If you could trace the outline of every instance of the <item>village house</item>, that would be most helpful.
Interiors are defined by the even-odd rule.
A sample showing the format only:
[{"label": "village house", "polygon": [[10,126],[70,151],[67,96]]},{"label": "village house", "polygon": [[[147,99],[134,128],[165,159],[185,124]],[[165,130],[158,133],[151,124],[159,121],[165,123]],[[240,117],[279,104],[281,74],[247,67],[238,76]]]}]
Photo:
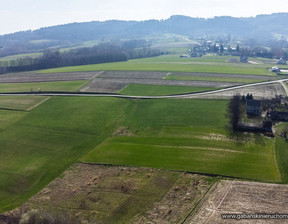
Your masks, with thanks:
[{"label": "village house", "polygon": [[271,71],[274,72],[280,72],[281,71],[279,67],[275,66],[271,68]]},{"label": "village house", "polygon": [[261,114],[261,101],[259,100],[248,99],[250,100],[246,100],[246,113],[249,115],[260,116]]}]

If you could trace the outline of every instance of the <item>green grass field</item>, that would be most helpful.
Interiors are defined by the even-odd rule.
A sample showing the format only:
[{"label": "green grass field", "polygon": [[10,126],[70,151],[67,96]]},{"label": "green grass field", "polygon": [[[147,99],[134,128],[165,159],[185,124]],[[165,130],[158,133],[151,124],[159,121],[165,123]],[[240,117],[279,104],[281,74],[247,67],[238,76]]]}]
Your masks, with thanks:
[{"label": "green grass field", "polygon": [[82,156],[106,138],[113,132],[130,102],[126,100],[107,98],[61,98],[55,97],[47,101],[27,114],[27,112],[18,112],[23,113],[23,117],[15,122],[12,121],[18,117],[11,117],[10,125],[6,123],[6,129],[0,132],[0,156],[1,160],[0,167],[0,212],[14,208],[18,206],[58,176],[80,157]]},{"label": "green grass field", "polygon": [[[123,62],[108,63],[91,65],[64,67],[61,68],[42,70],[38,72],[43,73],[71,72],[84,71],[93,71],[100,70],[108,71],[106,70],[148,71],[186,72],[217,73],[240,74],[265,75],[276,75],[265,68],[269,65],[256,65],[240,63],[228,63],[213,56],[210,60],[208,56],[207,57],[192,59],[194,58],[180,59],[179,56],[163,55],[165,56],[161,56],[152,58],[136,59]],[[223,62],[218,62],[220,60]]]},{"label": "green grass field", "polygon": [[28,114],[21,111],[16,111],[4,110],[0,110],[0,132],[3,131],[11,125],[19,120],[24,117],[24,116]]},{"label": "green grass field", "polygon": [[155,100],[153,101],[138,101],[138,105],[123,126],[129,127],[132,133],[136,133],[136,136],[128,137],[123,136],[110,138],[83,157],[80,161],[102,163],[152,167],[200,172],[255,179],[276,182],[280,181],[280,177],[275,156],[275,148],[272,140],[267,139],[261,136],[250,136],[248,142],[243,142],[234,137],[230,137],[226,131],[227,120],[225,116],[226,111],[227,101],[197,100]]},{"label": "green grass field", "polygon": [[21,58],[30,57],[34,58],[38,57],[42,55],[42,53],[32,53],[28,54],[20,54],[3,57],[0,57],[0,61],[8,61],[15,60]]},{"label": "green grass field", "polygon": [[50,91],[69,91],[73,92],[76,91],[83,85],[88,81],[84,80],[86,81],[81,80],[83,81],[65,81],[49,82],[45,82],[25,83],[1,83],[0,86],[0,92],[6,93],[13,92],[29,92]]},{"label": "green grass field", "polygon": [[282,181],[285,183],[288,183],[288,176],[287,172],[288,168],[288,142],[281,138],[276,138],[276,154],[277,156],[279,169],[281,172]]},{"label": "green grass field", "polygon": [[152,96],[167,95],[178,94],[196,92],[201,92],[210,90],[214,90],[217,88],[201,87],[193,87],[173,86],[168,86],[154,85],[134,84],[130,84],[125,87],[125,88],[118,92],[118,93],[127,95],[140,96]]},{"label": "green grass field", "polygon": [[[272,182],[280,182],[281,180],[275,156],[275,145],[273,140],[260,136],[253,135],[246,137],[247,141],[229,135],[226,130],[227,123],[226,112],[228,101],[224,100],[163,99],[147,100],[134,100],[114,98],[78,97],[53,97],[29,112],[7,113],[0,111],[3,116],[0,122],[5,124],[0,133],[0,199],[0,212],[15,208],[37,192],[77,161],[151,167],[233,176]],[[119,127],[128,130],[123,136],[119,136]],[[285,166],[280,172],[285,172]]]},{"label": "green grass field", "polygon": [[[84,157],[83,161],[134,166],[139,166],[188,171],[204,173],[215,174],[274,182],[280,182],[281,180],[275,157],[275,148],[273,140],[259,136],[260,139],[251,136],[249,141],[242,143],[237,142],[234,138],[228,139],[226,134],[219,134],[219,130],[215,130],[202,127],[181,128],[177,127],[173,127],[165,128],[161,135],[156,137],[115,137],[107,140]],[[176,135],[180,132],[180,136]],[[186,136],[182,137],[184,133]]]}]

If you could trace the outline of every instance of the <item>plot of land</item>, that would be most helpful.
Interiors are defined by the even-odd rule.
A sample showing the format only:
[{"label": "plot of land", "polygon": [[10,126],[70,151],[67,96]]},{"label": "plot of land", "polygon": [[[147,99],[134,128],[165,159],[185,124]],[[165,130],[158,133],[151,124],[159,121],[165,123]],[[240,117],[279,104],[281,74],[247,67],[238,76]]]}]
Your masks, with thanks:
[{"label": "plot of land", "polygon": [[163,79],[166,77],[167,73],[168,72],[160,72],[146,71],[148,72],[142,71],[108,71],[104,72],[97,77],[102,78],[120,78],[139,79]]},{"label": "plot of land", "polygon": [[0,108],[0,132],[4,130],[9,127],[9,126],[22,118],[28,113],[25,112],[19,111],[1,110]]},{"label": "plot of land", "polygon": [[[264,75],[274,75],[272,72],[266,69],[267,65],[257,65],[241,63],[228,63],[222,60],[222,63],[217,60],[215,62],[215,57],[212,57],[212,63],[210,57],[206,57],[195,59],[191,58],[182,60],[183,59],[179,59],[179,55],[165,56],[154,57],[152,58],[136,59],[123,62],[108,63],[92,65],[66,67],[53,69],[43,70],[39,73],[48,73],[67,72],[100,71],[118,70],[129,71],[151,71],[174,72],[180,72],[213,73],[241,74]],[[226,60],[228,58],[222,57]]]},{"label": "plot of land", "polygon": [[17,92],[34,92],[53,91],[68,91],[72,92],[76,91],[83,85],[88,81],[58,81],[56,82],[42,82],[22,83],[0,83],[0,92],[4,93]]},{"label": "plot of land", "polygon": [[119,91],[127,85],[130,84],[138,84],[153,85],[172,86],[201,87],[205,87],[220,88],[238,85],[239,83],[217,82],[193,81],[189,81],[167,80],[153,80],[145,79],[141,80],[137,79],[133,80],[134,79],[108,79],[98,78],[94,80],[96,81],[90,83],[88,88],[84,87],[83,89],[88,92],[117,92]]},{"label": "plot of land", "polygon": [[[160,137],[114,137],[107,140],[95,149],[87,154],[83,159],[83,161],[107,164],[116,164],[179,170],[222,175],[236,177],[277,182],[281,181],[280,174],[277,165],[273,140],[267,139],[262,136],[254,137],[256,136],[245,136],[246,141],[241,143],[237,142],[237,138],[229,137],[225,133],[218,130],[213,130],[202,127],[200,131],[198,128],[183,128],[172,127],[165,128]],[[180,137],[176,135],[180,133]]]},{"label": "plot of land", "polygon": [[279,83],[274,83],[272,84],[262,85],[247,87],[243,87],[231,90],[227,90],[215,93],[213,93],[201,96],[191,96],[191,98],[197,98],[218,99],[226,99],[230,98],[234,95],[238,94],[242,96],[242,95],[246,95],[249,93],[253,95],[255,97],[259,99],[268,98],[272,98],[276,96],[274,95],[280,95],[285,96],[286,94],[285,90],[281,84]]},{"label": "plot of land", "polygon": [[[228,123],[226,112],[228,101],[222,100],[178,99],[133,100],[114,98],[82,97],[52,97],[28,113],[21,117],[11,117],[11,125],[6,124],[6,129],[0,132],[1,157],[0,170],[0,211],[6,211],[19,205],[36,193],[58,176],[69,166],[77,161],[119,164],[181,170],[246,178],[275,182],[281,182],[281,176],[278,169],[275,153],[275,142],[271,139],[256,135],[240,136],[230,136],[225,129]],[[280,172],[287,172],[287,168],[283,166]]]},{"label": "plot of land", "polygon": [[27,111],[32,109],[36,106],[39,105],[47,99],[47,97],[39,96],[0,96],[0,110],[6,109],[15,110],[27,110]]},{"label": "plot of land", "polygon": [[0,156],[1,160],[0,167],[0,211],[7,210],[13,208],[26,200],[41,189],[65,170],[69,166],[86,153],[102,141],[117,128],[117,121],[123,114],[130,101],[109,98],[52,98],[30,112],[16,122],[0,132]]},{"label": "plot of land", "polygon": [[99,73],[97,72],[88,72],[82,73],[84,72],[70,73],[64,73],[56,74],[58,73],[46,74],[38,74],[30,72],[26,72],[28,73],[20,73],[0,75],[0,83],[22,83],[41,82],[45,82],[64,81],[68,81],[85,80],[89,80]]},{"label": "plot of land", "polygon": [[112,167],[95,165],[75,164],[60,177],[50,184],[39,193],[32,198],[26,205],[22,206],[26,210],[37,209],[44,208],[48,211],[55,210],[59,213],[64,212],[69,213],[79,220],[85,220],[91,223],[147,223],[151,222],[156,223],[182,223],[207,191],[213,182],[213,178],[204,177],[190,174],[152,169],[125,167]]},{"label": "plot of land", "polygon": [[152,167],[170,169],[174,169],[239,177],[272,181],[281,181],[275,156],[275,148],[273,140],[260,136],[255,135],[247,136],[230,136],[225,129],[227,125],[226,111],[227,101],[201,100],[170,100],[137,100],[127,115],[128,119],[123,122],[122,126],[127,128],[129,136],[117,136],[110,138],[83,157],[80,161],[102,163]]},{"label": "plot of land", "polygon": [[226,214],[255,214],[259,213],[274,214],[276,213],[281,214],[287,214],[288,198],[287,200],[288,186],[282,185],[259,183],[251,182],[229,181],[222,181],[214,187],[202,203],[198,211],[194,213],[186,220],[185,224],[198,224],[211,223],[216,224],[229,223],[243,223],[247,224],[254,223],[287,223],[287,219],[245,219],[237,220],[236,218],[232,219],[222,219],[221,215]]},{"label": "plot of land", "polygon": [[277,78],[276,76],[253,75],[248,75],[240,74],[242,75],[232,74],[227,74],[207,73],[179,73],[172,72],[174,73],[169,73],[169,74],[166,78],[166,79],[173,80],[189,80],[194,81],[198,80],[207,81],[211,81],[230,82],[249,83],[273,80]]},{"label": "plot of land", "polygon": [[164,78],[170,73],[152,72],[133,71],[128,72],[118,71],[112,72],[114,71],[108,71],[110,72],[105,72],[100,75],[81,89],[81,91],[90,92],[108,92],[113,93],[117,92],[121,90],[126,86],[130,84],[137,85],[163,86],[196,87],[209,87],[206,89],[221,88],[228,87],[237,85],[242,84],[238,82],[216,81],[209,81],[209,79],[205,81],[197,80],[193,81],[189,80],[168,80]]},{"label": "plot of land", "polygon": [[207,87],[196,87],[176,86],[153,85],[133,84],[128,84],[127,86],[117,93],[128,95],[137,96],[154,96],[165,95],[180,94],[196,92],[199,92],[211,90],[215,90],[217,88]]}]

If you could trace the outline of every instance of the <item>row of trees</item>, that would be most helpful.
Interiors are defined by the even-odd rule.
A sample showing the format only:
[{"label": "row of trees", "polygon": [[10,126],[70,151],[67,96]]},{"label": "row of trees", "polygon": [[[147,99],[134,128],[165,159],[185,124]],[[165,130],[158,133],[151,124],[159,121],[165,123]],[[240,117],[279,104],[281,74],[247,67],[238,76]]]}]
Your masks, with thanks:
[{"label": "row of trees", "polygon": [[100,44],[96,46],[89,48],[82,48],[76,49],[61,53],[57,50],[48,50],[44,51],[43,55],[39,57],[30,57],[20,58],[12,61],[0,62],[0,73],[11,72],[27,71],[59,67],[68,66],[82,65],[102,63],[123,61],[127,61],[129,59],[158,56],[163,53],[159,50],[153,49],[146,47],[134,48],[134,46],[138,46],[140,45],[134,42],[129,45],[128,43],[125,47],[113,44]]},{"label": "row of trees", "polygon": [[238,129],[238,124],[241,119],[244,109],[243,97],[242,100],[240,96],[240,95],[234,95],[230,100],[228,107],[228,114],[227,112],[229,119],[231,128],[233,132],[236,132]]}]

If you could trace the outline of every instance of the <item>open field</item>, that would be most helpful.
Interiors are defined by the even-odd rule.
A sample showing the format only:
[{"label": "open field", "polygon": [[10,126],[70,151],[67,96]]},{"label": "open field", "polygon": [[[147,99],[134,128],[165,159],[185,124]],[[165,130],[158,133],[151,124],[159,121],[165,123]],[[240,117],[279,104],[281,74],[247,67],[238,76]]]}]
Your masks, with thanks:
[{"label": "open field", "polygon": [[3,131],[7,128],[12,124],[16,122],[25,116],[27,113],[20,111],[2,110],[0,108],[0,132]]},{"label": "open field", "polygon": [[21,119],[9,126],[4,130],[0,132],[0,143],[1,147],[0,154],[1,161],[0,166],[0,211],[7,210],[14,208],[22,203],[41,189],[64,171],[69,166],[86,153],[102,141],[117,128],[117,122],[123,115],[125,108],[129,105],[129,101],[119,99],[107,98],[62,98],[54,97],[39,106],[27,114]]},{"label": "open field", "polygon": [[179,94],[195,92],[199,92],[211,90],[215,90],[217,88],[209,87],[196,87],[176,86],[167,86],[153,85],[133,84],[128,84],[127,86],[120,91],[118,93],[126,95],[141,96],[153,96],[166,95]]},{"label": "open field", "polygon": [[194,98],[215,99],[230,99],[233,95],[238,94],[242,96],[243,95],[247,95],[248,93],[252,94],[255,98],[259,99],[268,98],[272,98],[276,96],[274,95],[279,95],[286,96],[286,94],[285,90],[281,84],[279,83],[272,83],[274,84],[270,84],[255,86],[247,87],[243,87],[231,90],[226,90],[221,92],[208,94],[201,96],[191,96],[187,98]]},{"label": "open field", "polygon": [[[31,206],[70,207],[76,216],[79,212],[81,217],[123,222],[132,220],[139,223],[153,220],[158,212],[162,215],[156,217],[159,222],[168,223],[177,218],[183,220],[199,200],[198,194],[184,202],[174,189],[180,183],[185,183],[189,188],[178,191],[186,194],[195,190],[190,184],[195,182],[184,175],[166,170],[179,170],[271,182],[288,182],[287,174],[285,143],[254,134],[233,136],[227,131],[228,119],[226,115],[228,100],[215,100],[215,98],[229,98],[235,91],[229,91],[213,95],[211,100],[195,99],[167,99],[149,100],[85,97],[52,97],[12,96],[0,97],[0,107],[26,111],[16,111],[0,110],[0,159],[0,212],[7,211],[20,205],[56,178],[75,162],[85,162],[165,169],[148,178],[144,171],[142,176],[131,168],[130,174],[112,171],[121,179],[112,183],[108,175],[103,176],[90,172],[95,176],[101,176],[101,181],[92,183],[90,174],[81,176],[75,187],[72,182],[63,189],[63,177],[56,180],[55,193],[42,191],[31,202]],[[250,64],[230,63],[226,57],[210,57],[182,60],[178,57],[165,55],[160,57],[134,60],[123,62],[61,68],[33,73],[9,74],[0,76],[0,91],[6,92],[38,90],[47,91],[77,91],[116,92],[137,95],[157,95],[200,91],[278,78],[266,69],[267,64]],[[284,93],[283,87],[279,83],[271,85],[247,88],[237,92],[243,94],[252,93],[256,98],[271,97]],[[173,207],[186,207],[178,213],[170,212],[162,207],[163,200]],[[136,183],[131,192],[123,192],[130,183]],[[174,206],[169,197],[180,199]],[[100,168],[100,173],[104,173],[112,167]],[[199,196],[210,186],[204,179],[205,187]],[[180,80],[165,80],[167,76],[173,77]],[[114,184],[124,183],[115,190]],[[157,179],[164,180],[165,184],[157,183]],[[60,201],[59,194],[65,198],[64,202]],[[92,198],[85,203],[84,197]]]},{"label": "open field", "polygon": [[123,79],[121,78],[128,79],[164,79],[167,75],[169,73],[165,72],[161,72],[145,71],[107,71],[102,73],[98,76],[96,77],[100,78],[104,78]]},{"label": "open field", "polygon": [[0,61],[6,61],[15,60],[21,58],[30,57],[34,58],[38,57],[42,55],[42,53],[31,53],[27,54],[20,54],[3,57],[0,57]]},{"label": "open field", "polygon": [[135,84],[156,85],[167,86],[190,87],[200,87],[219,88],[230,87],[232,86],[239,85],[239,83],[223,82],[198,81],[189,81],[175,80],[153,79],[134,79],[124,78],[120,79],[106,78],[97,78],[90,82],[85,86],[82,87],[80,91],[87,92],[117,92],[124,88],[126,85],[131,84]]},{"label": "open field", "polygon": [[166,79],[173,80],[193,80],[211,81],[230,82],[249,83],[265,81],[271,80],[275,80],[277,78],[276,76],[272,76],[250,75],[225,74],[202,73],[170,73],[166,78]]},{"label": "open field", "polygon": [[157,137],[135,137],[131,136],[127,137],[115,137],[108,139],[99,146],[85,156],[81,161],[93,162],[107,164],[117,164],[133,166],[151,167],[165,169],[179,170],[222,175],[275,182],[281,181],[276,159],[275,156],[275,148],[273,140],[267,139],[262,136],[245,136],[246,141],[242,142],[237,142],[237,138],[229,137],[225,133],[220,131],[202,127],[201,129],[193,127],[189,128],[168,127]]},{"label": "open field", "polygon": [[[159,89],[160,91],[160,95],[167,92],[167,94],[178,93],[182,93],[189,92],[193,92],[198,91],[197,87],[198,88],[203,91],[204,90],[209,90],[217,88],[221,88],[233,86],[242,84],[238,82],[231,82],[231,80],[227,79],[229,81],[218,81],[220,80],[213,81],[213,78],[210,78],[211,74],[207,74],[208,78],[204,81],[198,80],[194,81],[186,80],[169,80],[164,77],[169,77],[170,72],[168,73],[164,72],[134,71],[105,71],[98,75],[91,81],[82,87],[80,91],[85,92],[108,92],[113,93],[118,92],[128,85],[134,86],[134,90],[132,90],[136,95],[140,95],[145,92],[140,90],[144,88],[140,88],[139,92],[135,91],[135,87],[140,87],[149,86],[152,88],[152,92],[147,92],[148,95],[152,95],[155,89],[156,96]],[[185,88],[178,88],[180,87],[187,87]],[[158,87],[152,87],[154,86],[160,86]],[[175,91],[172,91],[174,87]],[[184,74],[182,73],[176,73],[179,74]]]},{"label": "open field", "polygon": [[73,97],[53,97],[48,100],[22,117],[11,118],[11,124],[4,130],[0,132],[1,157],[0,174],[0,211],[8,210],[19,205],[41,189],[60,174],[69,166],[76,161],[108,163],[185,170],[255,179],[276,182],[281,181],[274,154],[275,150],[273,141],[260,136],[250,136],[249,141],[244,144],[227,134],[225,130],[227,123],[226,113],[227,101],[223,100],[176,100],[133,100],[113,98]]},{"label": "open field", "polygon": [[[158,223],[182,223],[207,191],[213,182],[215,178],[206,177],[184,173],[153,169],[125,167],[114,167],[95,165],[79,164],[75,164],[61,176],[28,201],[22,208],[27,213],[33,209],[45,209],[47,213],[55,210],[59,213],[64,212],[79,220],[91,223],[145,223],[149,222]],[[17,210],[13,212],[17,215]]]},{"label": "open field", "polygon": [[67,91],[72,92],[76,91],[88,81],[85,80],[83,81],[67,81],[47,82],[43,82],[23,83],[0,83],[0,92],[4,93],[15,92],[31,92],[52,91]]},{"label": "open field", "polygon": [[284,183],[288,183],[288,172],[287,174],[288,166],[288,154],[287,150],[288,146],[288,142],[283,139],[279,137],[277,137],[276,140],[276,145],[275,143],[276,149],[276,154],[278,162],[278,166],[281,173],[281,178]]},{"label": "open field", "polygon": [[[73,72],[94,71],[120,70],[125,71],[153,71],[176,72],[216,73],[239,74],[264,75],[274,76],[275,74],[265,68],[271,65],[258,65],[252,64],[234,63],[222,62],[216,61],[212,62],[205,58],[197,59],[189,58],[182,61],[179,56],[173,55],[165,56],[159,56],[159,57],[139,59],[135,59],[123,62],[108,63],[91,65],[79,66],[66,67],[39,71],[41,73]],[[197,60],[201,60],[200,62]]]},{"label": "open field", "polygon": [[28,111],[45,101],[47,98],[48,97],[38,96],[0,96],[0,109],[21,110]]},{"label": "open field", "polygon": [[66,73],[54,74],[56,73],[50,74],[39,74],[31,72],[24,72],[22,73],[12,73],[8,74],[0,75],[0,83],[25,83],[42,82],[46,82],[67,81],[88,80],[89,80],[96,76],[99,72],[88,72],[82,73],[84,72],[74,73]]},{"label": "open field", "polygon": [[288,192],[288,186],[284,185],[270,184],[250,182],[230,181],[221,181],[213,187],[205,198],[200,204],[200,207],[196,209],[184,223],[187,224],[200,224],[209,223],[218,224],[243,223],[247,224],[254,223],[287,223],[287,219],[238,219],[236,217],[228,219],[222,219],[221,215],[226,214],[244,214],[248,215],[255,214],[286,214],[287,212],[288,201],[286,196]]},{"label": "open field", "polygon": [[[134,103],[133,113],[127,114],[129,118],[123,125],[126,129],[113,137],[108,139],[100,145],[83,157],[80,161],[103,163],[162,168],[169,169],[186,170],[204,173],[209,173],[270,181],[280,181],[280,177],[275,156],[275,149],[273,141],[260,136],[229,136],[225,129],[228,121],[225,116],[227,101],[191,100],[141,100]],[[247,142],[241,142],[241,139],[247,139]]]}]

